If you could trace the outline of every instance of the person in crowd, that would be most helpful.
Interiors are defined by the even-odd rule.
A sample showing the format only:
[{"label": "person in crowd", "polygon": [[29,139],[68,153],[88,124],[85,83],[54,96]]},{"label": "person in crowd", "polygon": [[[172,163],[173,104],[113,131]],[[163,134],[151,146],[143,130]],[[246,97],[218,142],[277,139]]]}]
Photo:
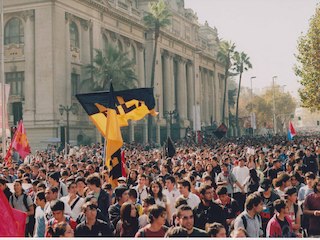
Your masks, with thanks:
[{"label": "person in crowd", "polygon": [[272,182],[273,182],[273,180],[277,178],[278,174],[278,173],[282,171],[281,167],[282,167],[281,161],[277,158],[274,158],[272,163],[273,163],[272,167],[268,169],[266,173],[266,177]]},{"label": "person in crowd", "polygon": [[302,212],[301,208],[297,203],[297,189],[294,187],[289,187],[285,192],[285,197],[288,209],[288,217],[290,218],[292,225],[293,231],[294,231],[296,236],[299,236],[300,232],[299,233],[301,226],[301,218]]},{"label": "person in crowd", "polygon": [[279,198],[284,198],[285,194],[285,190],[289,187],[291,186],[290,175],[284,172],[279,175],[279,177],[275,180],[276,182],[276,188],[275,192],[281,197]]},{"label": "person in crowd", "polygon": [[143,213],[139,218],[139,228],[141,228],[145,227],[148,223],[149,218],[148,213],[150,206],[154,205],[155,203],[155,201],[153,197],[151,196],[149,196],[143,200],[143,204],[142,205],[143,209]]},{"label": "person in crowd", "polygon": [[26,225],[25,235],[26,237],[31,236],[33,236],[34,228],[34,207],[33,202],[30,196],[27,195],[22,187],[22,180],[18,179],[14,181],[14,192],[11,196],[9,200],[10,205],[14,208],[21,211],[26,213],[27,214]]},{"label": "person in crowd", "polygon": [[162,188],[162,186],[160,182],[158,181],[154,181],[150,184],[150,188],[149,193],[155,200],[156,204],[166,208],[167,216],[167,221],[170,222],[171,220],[171,215],[170,208],[169,204],[165,195],[163,195]]},{"label": "person in crowd", "polygon": [[302,160],[303,160],[303,163],[306,167],[305,171],[308,172],[312,172],[316,175],[318,174],[319,168],[319,164],[316,157],[312,152],[312,149],[309,147],[307,147],[305,151],[305,155]]},{"label": "person in crowd", "polygon": [[240,227],[240,228],[235,229],[230,233],[230,237],[233,238],[246,238],[250,237],[247,232],[244,228]]},{"label": "person in crowd", "polygon": [[167,238],[177,238],[188,237],[188,234],[187,229],[184,228],[179,226],[175,226],[177,227],[172,227],[168,229],[164,237]]},{"label": "person in crowd", "polygon": [[298,194],[300,192],[298,191],[302,188],[301,187],[305,186],[304,181],[304,180],[300,175],[300,174],[294,171],[291,175],[290,180],[291,178],[291,183],[292,187],[295,187],[297,191]]},{"label": "person in crowd", "polygon": [[308,226],[308,235],[312,237],[320,237],[320,186],[320,181],[318,177],[314,182],[313,189],[313,193],[310,193],[306,198],[304,202],[304,206],[303,213],[309,217]]},{"label": "person in crowd", "polygon": [[277,199],[274,203],[274,207],[276,211],[276,212],[273,217],[272,217],[268,223],[266,231],[266,236],[267,238],[271,237],[275,238],[276,237],[286,237],[286,238],[295,236],[290,218],[288,216],[288,207],[285,200],[283,199]]},{"label": "person in crowd", "polygon": [[8,183],[6,179],[2,178],[0,178],[0,188],[3,192],[8,200],[9,202],[9,200],[12,195],[12,194],[8,186],[7,187],[7,183]]},{"label": "person in crowd", "polygon": [[191,185],[189,181],[185,179],[183,179],[178,182],[178,190],[179,188],[180,195],[177,200],[181,198],[182,198],[186,199],[189,206],[193,209],[194,209],[198,206],[201,201],[199,197],[193,193],[191,193]]},{"label": "person in crowd", "polygon": [[163,207],[155,204],[155,205],[150,206],[148,216],[149,214],[149,224],[142,228],[136,233],[135,237],[146,237],[150,238],[155,237],[164,237],[166,232],[168,228],[165,226],[166,218],[167,220],[166,209]]},{"label": "person in crowd", "polygon": [[94,196],[98,201],[98,207],[101,211],[101,215],[102,214],[104,218],[103,220],[107,222],[109,222],[108,210],[110,205],[110,202],[108,193],[101,188],[101,180],[98,173],[93,173],[87,177],[86,182],[91,192],[90,194]]},{"label": "person in crowd", "polygon": [[77,186],[75,182],[73,181],[67,183],[68,193],[68,195],[64,197],[61,197],[60,200],[70,207],[71,211],[71,216],[73,219],[77,219],[81,211],[81,208],[84,203],[85,202],[83,198],[79,197],[77,194]]},{"label": "person in crowd", "polygon": [[218,223],[214,222],[216,223],[207,224],[206,229],[207,234],[212,238],[226,238],[227,236],[226,230],[224,226],[222,224]]},{"label": "person in crowd", "polygon": [[259,237],[263,236],[262,223],[261,217],[260,214],[263,209],[263,200],[260,194],[256,193],[251,193],[247,198],[245,204],[245,210],[239,215],[237,217],[234,222],[234,230],[237,230],[239,228],[244,228],[247,232],[249,237],[259,238]]},{"label": "person in crowd", "polygon": [[163,189],[163,195],[167,198],[171,215],[173,215],[176,210],[175,208],[175,204],[177,199],[180,195],[180,193],[178,189],[176,187],[176,182],[175,178],[171,175],[165,179],[165,183],[166,189]]},{"label": "person in crowd", "polygon": [[74,231],[68,223],[64,222],[60,222],[53,228],[52,226],[48,231],[50,236],[51,236],[55,238],[60,237],[70,238],[74,237]]},{"label": "person in crowd", "polygon": [[314,192],[314,188],[313,188],[316,176],[313,172],[307,172],[305,175],[305,177],[306,185],[300,188],[300,189],[298,193],[298,200],[301,204],[303,202],[308,195]]},{"label": "person in crowd", "polygon": [[77,188],[77,195],[80,197],[85,198],[87,195],[87,191],[88,193],[89,188],[87,188],[86,183],[86,179],[83,177],[77,177],[75,181]]},{"label": "person in crowd", "polygon": [[60,173],[58,172],[52,172],[48,177],[48,181],[49,185],[53,187],[57,187],[59,191],[58,192],[58,196],[59,200],[62,196],[66,196],[68,193],[66,185],[62,182],[60,180]]},{"label": "person in crowd", "polygon": [[208,236],[206,232],[204,230],[194,227],[194,215],[193,211],[191,207],[187,205],[182,205],[178,208],[177,213],[177,221],[179,225],[180,226],[186,228],[188,233],[188,237],[206,237]]},{"label": "person in crowd", "polygon": [[92,202],[88,202],[83,205],[83,210],[85,214],[85,221],[84,221],[77,226],[75,232],[75,237],[112,237],[114,236],[113,229],[109,224],[99,219],[97,219],[97,210],[98,206],[95,204],[90,203]]},{"label": "person in crowd", "polygon": [[[234,167],[232,170],[232,172],[235,177],[237,181],[241,186],[245,186],[246,179],[249,175],[250,172],[248,167],[246,166],[245,165],[245,159],[242,157],[240,157],[238,161],[238,166]],[[241,188],[236,185],[234,189],[233,196],[233,197],[237,202],[241,211],[243,211],[246,195],[245,189],[243,189],[244,187]]]},{"label": "person in crowd", "polygon": [[244,182],[244,184],[247,194],[248,195],[255,192],[259,189],[260,183],[260,177],[258,175],[258,170],[254,169],[250,169],[249,172],[249,174]]},{"label": "person in crowd", "polygon": [[141,204],[144,199],[148,196],[148,190],[146,185],[146,181],[147,177],[145,174],[140,174],[138,177],[138,183],[136,187],[135,185],[134,189],[137,191],[138,197],[138,202]]},{"label": "person in crowd", "polygon": [[128,201],[129,198],[128,191],[127,187],[123,186],[118,186],[115,190],[116,203],[110,206],[109,210],[109,214],[110,222],[114,225],[112,226],[116,227],[118,222],[120,219],[120,211],[121,207],[124,203]]},{"label": "person in crowd", "polygon": [[125,237],[134,237],[137,232],[139,229],[139,223],[137,209],[134,204],[133,204],[129,202],[125,202],[121,207],[120,212],[120,219],[117,224],[116,229],[116,236]]},{"label": "person in crowd", "polygon": [[216,191],[216,192],[218,196],[218,200],[216,200],[216,204],[217,203],[222,206],[223,206],[223,210],[226,218],[226,224],[230,226],[230,225],[234,220],[240,213],[241,211],[238,204],[236,200],[230,197],[227,192],[227,188],[225,187],[218,187]]},{"label": "person in crowd", "polygon": [[128,176],[127,184],[129,188],[134,187],[137,185],[138,176],[138,172],[135,170],[130,170]]},{"label": "person in crowd", "polygon": [[142,204],[138,203],[137,198],[137,194],[136,190],[135,190],[131,188],[130,187],[128,192],[129,198],[129,202],[135,205],[135,208],[136,206],[138,212],[138,216],[141,216],[143,213],[143,209]]},{"label": "person in crowd", "polygon": [[35,212],[35,222],[34,233],[33,237],[37,238],[46,236],[45,235],[45,221],[44,208],[46,204],[45,192],[41,191],[36,193],[36,207],[37,205]]}]

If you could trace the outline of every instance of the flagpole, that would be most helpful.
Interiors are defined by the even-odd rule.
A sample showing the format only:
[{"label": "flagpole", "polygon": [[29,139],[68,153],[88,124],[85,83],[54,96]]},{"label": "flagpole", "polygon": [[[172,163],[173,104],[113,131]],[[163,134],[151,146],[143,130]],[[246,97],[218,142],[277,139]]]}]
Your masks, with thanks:
[{"label": "flagpole", "polygon": [[5,83],[4,64],[4,15],[4,7],[3,0],[1,0],[1,69],[2,89],[2,133],[2,152],[3,158],[5,157],[6,149],[6,127],[5,122],[6,124],[5,118],[6,120],[5,103]]}]

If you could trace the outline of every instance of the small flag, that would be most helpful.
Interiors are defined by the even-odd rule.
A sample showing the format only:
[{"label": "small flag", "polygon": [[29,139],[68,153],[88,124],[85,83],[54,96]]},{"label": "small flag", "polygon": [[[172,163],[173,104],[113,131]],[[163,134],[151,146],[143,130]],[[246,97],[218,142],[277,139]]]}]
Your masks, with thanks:
[{"label": "small flag", "polygon": [[217,131],[214,131],[215,136],[219,138],[219,139],[225,136],[228,130],[228,127],[223,123],[215,130]]},{"label": "small flag", "polygon": [[173,141],[172,143],[172,139],[169,137],[167,138],[166,151],[166,156],[171,158],[176,154],[176,150]]},{"label": "small flag", "polygon": [[12,146],[19,154],[22,158],[23,159],[31,152],[26,133],[22,120],[21,119],[16,130],[13,141]]},{"label": "small flag", "polygon": [[113,188],[117,187],[118,184],[117,179],[120,177],[122,177],[122,168],[121,153],[121,149],[119,149],[112,155],[110,160],[106,160],[106,166],[108,167],[109,171],[109,180]]},{"label": "small flag", "polygon": [[289,121],[288,136],[288,140],[291,140],[289,141],[294,140],[292,139],[296,136],[296,132],[293,125],[291,121]]}]

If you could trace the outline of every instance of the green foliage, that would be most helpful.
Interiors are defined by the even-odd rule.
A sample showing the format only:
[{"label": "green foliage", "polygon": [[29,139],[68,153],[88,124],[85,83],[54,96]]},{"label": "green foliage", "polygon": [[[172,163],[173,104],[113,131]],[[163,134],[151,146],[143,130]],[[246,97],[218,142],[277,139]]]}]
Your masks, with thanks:
[{"label": "green foliage", "polygon": [[298,62],[295,66],[295,73],[300,79],[300,83],[303,87],[299,89],[299,93],[303,107],[306,107],[312,110],[320,110],[320,9],[319,6],[316,10],[315,15],[311,19],[309,25],[309,29],[306,35],[300,37],[297,48],[298,52],[296,56],[297,62]]},{"label": "green foliage", "polygon": [[135,64],[134,61],[128,59],[127,53],[122,52],[116,48],[109,45],[105,52],[101,50],[95,49],[96,54],[93,60],[93,63],[85,67],[88,72],[92,77],[90,80],[91,90],[97,91],[100,90],[108,90],[111,79],[115,90],[123,90],[133,88],[137,86],[136,76],[133,69]]},{"label": "green foliage", "polygon": [[151,12],[147,12],[143,19],[147,27],[151,30],[156,31],[154,32],[159,32],[159,31],[161,27],[165,27],[171,23],[170,19],[171,15],[167,8],[167,6],[163,0],[159,0],[158,2],[149,3],[149,11]]}]

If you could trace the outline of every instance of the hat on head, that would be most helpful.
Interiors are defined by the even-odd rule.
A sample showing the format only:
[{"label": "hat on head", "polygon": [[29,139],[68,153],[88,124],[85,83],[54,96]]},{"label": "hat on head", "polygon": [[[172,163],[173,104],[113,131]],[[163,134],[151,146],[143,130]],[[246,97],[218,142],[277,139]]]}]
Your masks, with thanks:
[{"label": "hat on head", "polygon": [[128,190],[128,188],[124,186],[117,186],[119,187],[115,188],[115,196],[117,197],[121,197],[124,192]]},{"label": "hat on head", "polygon": [[264,179],[259,188],[258,191],[261,192],[267,191],[271,186],[271,181],[268,179]]},{"label": "hat on head", "polygon": [[58,172],[53,172],[48,176],[53,179],[57,182],[59,182],[60,177],[60,173]]},{"label": "hat on head", "polygon": [[120,177],[116,180],[119,182],[122,181],[126,182],[126,177]]}]

